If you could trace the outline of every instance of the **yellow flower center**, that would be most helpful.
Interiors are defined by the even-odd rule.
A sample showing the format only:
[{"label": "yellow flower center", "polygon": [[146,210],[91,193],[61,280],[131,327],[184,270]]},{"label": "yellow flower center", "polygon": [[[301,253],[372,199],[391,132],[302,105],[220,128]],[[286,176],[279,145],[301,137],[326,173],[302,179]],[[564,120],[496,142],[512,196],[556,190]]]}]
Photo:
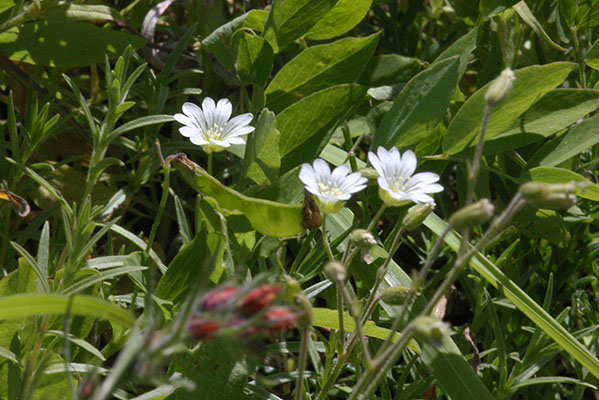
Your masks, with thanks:
[{"label": "yellow flower center", "polygon": [[322,194],[330,194],[334,196],[339,196],[343,195],[343,193],[336,185],[336,184],[330,181],[326,181],[328,182],[319,182],[318,184],[318,188]]}]

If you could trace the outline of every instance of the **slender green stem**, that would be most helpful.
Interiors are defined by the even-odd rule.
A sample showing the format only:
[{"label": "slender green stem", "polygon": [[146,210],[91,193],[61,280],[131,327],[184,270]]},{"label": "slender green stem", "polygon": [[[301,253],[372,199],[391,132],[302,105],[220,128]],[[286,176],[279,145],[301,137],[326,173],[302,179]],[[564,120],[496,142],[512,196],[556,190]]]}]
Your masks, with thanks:
[{"label": "slender green stem", "polygon": [[383,264],[379,269],[374,285],[365,304],[364,308],[365,310],[369,309],[377,295],[377,292],[388,271],[389,266],[392,259],[399,246],[400,242],[402,236],[405,231],[405,227],[402,226],[397,232],[394,238],[388,255]]},{"label": "slender green stem", "polygon": [[212,175],[213,156],[213,153],[211,152],[208,153],[207,162],[207,171],[209,175]]},{"label": "slender green stem", "polygon": [[[338,312],[339,334],[339,347],[341,353],[345,345],[345,343],[344,310],[343,299],[341,294],[339,290],[337,290],[336,297],[337,308]],[[327,252],[329,256],[330,262],[334,262],[335,260],[333,253],[328,240],[326,229],[327,214],[323,214],[322,223],[321,227],[322,231],[322,239],[325,246]]]},{"label": "slender green stem", "polygon": [[371,221],[368,226],[367,229],[368,232],[372,232],[374,228],[383,214],[386,209],[386,205],[384,203],[379,209],[372,220]]},{"label": "slender green stem", "polygon": [[303,400],[303,394],[304,373],[306,368],[308,352],[309,328],[303,328],[300,333],[300,349],[299,358],[298,373],[296,387],[295,400]]},{"label": "slender green stem", "polygon": [[480,169],[480,163],[484,147],[484,143],[486,131],[490,115],[491,110],[491,106],[487,104],[484,113],[481,126],[481,130],[478,141],[473,158],[471,168],[469,172],[468,191],[466,200],[465,205],[469,205],[473,200],[474,196],[474,192]]},{"label": "slender green stem", "polygon": [[335,259],[327,236],[326,229],[327,214],[324,214],[322,218],[322,223],[321,227],[322,233],[322,239],[326,250],[329,257],[330,261],[335,261]]},{"label": "slender green stem", "polygon": [[348,305],[350,313],[353,318],[355,322],[357,335],[362,347],[363,354],[365,358],[365,364],[368,370],[373,368],[372,361],[363,330],[362,324],[360,316],[360,312],[345,286],[343,281],[339,280],[336,281],[337,289],[338,293],[342,294],[345,301]]},{"label": "slender green stem", "polygon": [[571,27],[570,30],[574,47],[576,60],[579,68],[580,81],[582,88],[586,88],[587,86],[585,71],[585,65],[584,61],[580,47],[579,39],[577,33],[577,27]]}]

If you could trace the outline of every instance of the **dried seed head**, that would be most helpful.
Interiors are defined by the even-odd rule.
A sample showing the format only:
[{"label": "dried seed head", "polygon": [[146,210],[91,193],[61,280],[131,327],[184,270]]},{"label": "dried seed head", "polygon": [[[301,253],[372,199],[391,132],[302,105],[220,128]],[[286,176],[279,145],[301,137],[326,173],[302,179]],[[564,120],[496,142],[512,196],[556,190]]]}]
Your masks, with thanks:
[{"label": "dried seed head", "polygon": [[374,237],[370,232],[365,229],[356,229],[350,234],[350,238],[351,242],[355,244],[359,248],[369,248],[373,246],[377,243]]},{"label": "dried seed head", "polygon": [[325,267],[325,271],[331,280],[336,281],[344,281],[346,278],[346,269],[341,263],[334,261],[328,263]]}]

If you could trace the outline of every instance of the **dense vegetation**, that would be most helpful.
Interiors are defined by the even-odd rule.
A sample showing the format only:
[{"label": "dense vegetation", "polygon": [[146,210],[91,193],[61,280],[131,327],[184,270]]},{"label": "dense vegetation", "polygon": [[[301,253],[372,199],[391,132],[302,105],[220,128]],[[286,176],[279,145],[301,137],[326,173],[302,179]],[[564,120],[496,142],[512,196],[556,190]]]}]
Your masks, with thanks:
[{"label": "dense vegetation", "polygon": [[110,1],[0,0],[0,237],[0,399],[404,399],[599,399],[599,273],[598,254],[599,66],[599,2],[595,0],[273,0],[116,0]]}]

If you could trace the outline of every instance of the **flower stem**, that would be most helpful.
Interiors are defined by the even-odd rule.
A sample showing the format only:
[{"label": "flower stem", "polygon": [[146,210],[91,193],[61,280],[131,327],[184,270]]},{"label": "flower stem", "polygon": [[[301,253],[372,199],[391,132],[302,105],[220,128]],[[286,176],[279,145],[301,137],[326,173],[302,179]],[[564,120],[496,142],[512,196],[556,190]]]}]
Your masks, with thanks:
[{"label": "flower stem", "polygon": [[[339,334],[339,350],[341,354],[343,351],[345,341],[344,336],[345,336],[344,323],[343,298],[338,288],[336,295],[336,303],[338,312]],[[323,214],[322,223],[321,227],[322,231],[322,239],[325,246],[327,252],[329,256],[330,262],[334,262],[335,260],[332,250],[328,241],[326,230],[326,226],[327,214]]]},{"label": "flower stem", "polygon": [[469,176],[468,189],[465,205],[469,205],[473,200],[474,196],[474,192],[480,169],[480,163],[482,156],[486,131],[490,115],[491,110],[491,106],[487,103],[484,113],[481,126],[481,130],[478,141],[473,158],[471,168],[469,172]]},{"label": "flower stem", "polygon": [[213,153],[211,152],[208,153],[207,164],[207,170],[208,174],[212,176],[212,171],[213,157]]},{"label": "flower stem", "polygon": [[298,373],[296,387],[295,400],[302,400],[304,396],[303,395],[303,388],[304,372],[306,368],[308,351],[309,332],[309,328],[306,327],[301,330],[300,335],[300,349],[299,358]]}]

